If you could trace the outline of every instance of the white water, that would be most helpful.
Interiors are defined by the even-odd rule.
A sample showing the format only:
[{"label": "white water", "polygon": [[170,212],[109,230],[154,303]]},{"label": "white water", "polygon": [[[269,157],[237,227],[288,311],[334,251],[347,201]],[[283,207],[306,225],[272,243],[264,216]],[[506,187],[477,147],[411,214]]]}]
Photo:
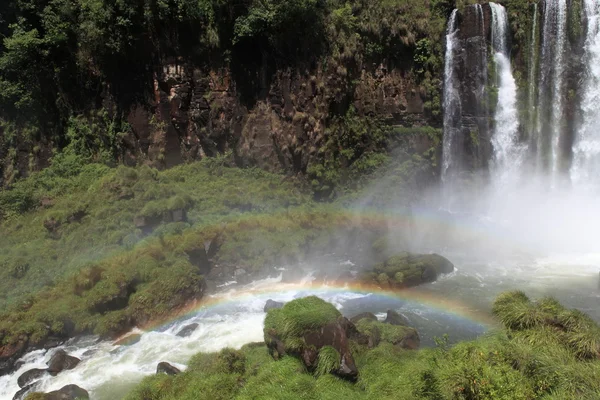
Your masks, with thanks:
[{"label": "white water", "polygon": [[538,34],[538,21],[539,17],[538,4],[534,2],[534,10],[532,27],[530,39],[530,47],[528,79],[529,80],[528,87],[529,127],[528,125],[529,130],[528,134],[530,135],[529,140],[531,140],[537,128],[539,122],[538,119],[537,107],[538,107],[536,95],[536,81],[538,56],[537,58],[538,51],[537,46],[539,45]]},{"label": "white water", "polygon": [[572,169],[572,181],[579,186],[590,186],[599,187],[600,181],[600,61],[600,3],[596,0],[584,0],[586,20],[587,19],[585,49],[586,77],[584,85],[584,93],[582,102],[583,122],[579,129],[574,148],[574,159]]},{"label": "white water", "polygon": [[492,137],[492,144],[494,151],[493,174],[496,179],[495,183],[504,186],[515,179],[520,171],[525,153],[525,148],[518,144],[518,138],[519,118],[517,110],[517,87],[512,72],[507,42],[508,30],[508,20],[506,11],[504,7],[495,3],[490,3],[492,14],[492,44],[496,73],[496,85],[498,89],[498,98],[495,116],[495,130]]},{"label": "white water", "polygon": [[[566,35],[567,13],[567,0],[546,0],[543,16],[543,39],[541,61],[541,81],[539,87],[538,98],[541,102],[538,112],[543,113],[547,108],[551,109],[548,127],[538,126],[537,132],[538,150],[538,170],[541,175],[550,174],[554,181],[559,170],[560,162],[559,140],[564,128],[564,79],[566,63]],[[544,143],[549,143],[548,149],[545,148]],[[545,161],[546,156],[550,159]],[[542,121],[541,115],[538,119]],[[547,150],[549,154],[544,154]]]},{"label": "white water", "polygon": [[458,87],[460,83],[455,73],[455,59],[457,48],[457,20],[458,10],[454,9],[448,22],[446,34],[446,45],[444,75],[444,100],[443,104],[444,118],[443,125],[444,129],[443,140],[442,180],[446,180],[453,162],[454,143],[458,134],[460,134],[460,128],[461,102]]}]

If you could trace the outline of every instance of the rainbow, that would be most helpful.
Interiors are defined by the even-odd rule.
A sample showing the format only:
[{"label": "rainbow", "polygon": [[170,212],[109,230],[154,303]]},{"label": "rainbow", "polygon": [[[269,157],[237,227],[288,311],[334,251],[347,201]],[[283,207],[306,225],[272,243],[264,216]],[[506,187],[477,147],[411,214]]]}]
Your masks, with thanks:
[{"label": "rainbow", "polygon": [[258,297],[266,299],[288,293],[301,293],[307,295],[325,296],[335,294],[349,293],[380,296],[392,300],[401,300],[410,304],[417,304],[454,317],[467,323],[478,325],[487,330],[496,326],[496,322],[489,313],[483,312],[459,301],[440,296],[417,288],[406,289],[398,291],[384,290],[376,286],[352,283],[338,283],[322,285],[315,285],[303,282],[293,283],[281,283],[274,279],[263,287],[249,288],[244,286],[238,290],[225,291],[211,296],[206,297],[199,301],[191,303],[186,307],[164,319],[150,323],[140,328],[144,331],[157,330],[165,328],[175,322],[187,319],[197,314],[220,306],[254,300]]}]

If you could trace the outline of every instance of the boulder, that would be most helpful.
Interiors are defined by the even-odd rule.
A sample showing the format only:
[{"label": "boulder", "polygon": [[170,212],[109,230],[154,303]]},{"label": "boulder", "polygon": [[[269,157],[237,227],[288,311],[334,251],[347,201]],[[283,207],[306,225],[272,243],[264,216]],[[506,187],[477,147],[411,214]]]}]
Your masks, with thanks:
[{"label": "boulder", "polygon": [[156,374],[160,374],[163,373],[169,375],[176,375],[180,373],[181,371],[177,368],[166,362],[160,362],[157,366]]},{"label": "boulder", "polygon": [[355,324],[360,321],[360,320],[365,319],[372,321],[376,321],[378,320],[376,316],[373,313],[369,312],[366,312],[359,314],[351,318],[350,321]]},{"label": "boulder", "polygon": [[329,346],[336,350],[340,357],[340,362],[337,370],[331,371],[335,374],[345,379],[354,380],[358,377],[358,371],[351,352],[350,342],[348,333],[354,326],[348,319],[341,317],[336,322],[325,325],[319,330],[311,331],[304,335],[304,339],[305,345],[301,352],[301,357],[308,369],[316,369],[319,353],[324,347]]},{"label": "boulder", "polygon": [[176,335],[176,336],[181,337],[188,337],[198,328],[199,324],[197,323],[193,323],[183,327]]},{"label": "boulder", "polygon": [[47,350],[50,349],[55,348],[63,344],[65,340],[58,337],[50,336],[52,337],[48,337],[43,346],[43,348]]},{"label": "boulder", "polygon": [[425,255],[402,252],[388,259],[384,262],[376,265],[371,269],[360,274],[360,281],[369,284],[374,284],[386,289],[398,289],[417,286],[426,283],[434,282],[440,275],[450,273],[454,271],[454,266],[448,259],[436,254],[429,254]]},{"label": "boulder", "polygon": [[33,382],[37,380],[43,376],[48,373],[47,369],[32,369],[25,372],[18,377],[17,382],[20,388],[24,388]]},{"label": "boulder", "polygon": [[47,393],[44,395],[43,400],[85,400],[89,399],[89,394],[86,390],[81,388],[76,385],[67,385],[59,390]]},{"label": "boulder", "polygon": [[0,347],[0,376],[14,372],[16,370],[15,366],[17,361],[26,351],[28,342],[27,338],[24,338],[13,344],[7,344]]},{"label": "boulder", "polygon": [[137,343],[141,340],[141,334],[131,334],[129,335],[124,337],[114,342],[113,345],[118,346],[129,346],[133,345]]},{"label": "boulder", "polygon": [[400,326],[410,326],[410,324],[407,318],[393,310],[389,310],[388,309],[386,318],[383,322],[387,324],[395,325]]},{"label": "boulder", "polygon": [[[366,319],[362,319],[355,325],[361,335],[366,336],[368,339],[367,343],[370,348],[375,347],[381,342],[386,342],[404,349],[413,350],[418,349],[420,343],[420,339],[417,331],[413,328],[405,326],[387,324],[377,321],[371,321]],[[364,344],[364,339],[362,339],[358,344]]]},{"label": "boulder", "polygon": [[70,370],[76,367],[80,363],[80,359],[69,355],[63,350],[59,348],[53,355],[47,364],[48,366],[47,372],[54,376],[61,372],[65,370]]},{"label": "boulder", "polygon": [[[355,380],[359,374],[352,355],[350,341],[359,334],[355,327],[348,319],[344,318],[334,306],[315,296],[310,296],[302,299],[297,299],[285,304],[281,309],[272,309],[268,311],[264,326],[265,341],[271,355],[276,359],[286,355],[296,356],[301,359],[309,371],[316,371],[320,373],[332,373],[344,379]],[[327,356],[321,357],[322,351]],[[327,361],[321,364],[326,357]]]},{"label": "boulder", "polygon": [[17,392],[15,394],[12,399],[13,400],[24,400],[27,396],[30,393],[35,391],[38,385],[37,381],[34,383],[30,384],[23,387]]},{"label": "boulder", "polygon": [[284,303],[282,302],[278,302],[271,299],[268,299],[264,307],[264,312],[267,312],[272,309],[281,309],[284,305]]}]

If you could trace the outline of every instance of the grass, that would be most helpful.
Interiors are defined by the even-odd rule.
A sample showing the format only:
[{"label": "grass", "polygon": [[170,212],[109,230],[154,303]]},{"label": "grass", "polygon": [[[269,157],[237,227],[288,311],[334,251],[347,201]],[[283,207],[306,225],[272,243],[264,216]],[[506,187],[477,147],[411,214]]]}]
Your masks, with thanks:
[{"label": "grass", "polygon": [[[227,349],[219,353],[194,356],[187,371],[178,377],[154,376],[148,378],[126,399],[189,399],[193,392],[200,399],[209,398],[211,388],[207,382],[220,382],[230,399],[335,399],[339,398],[366,399],[480,400],[513,399],[596,399],[600,393],[600,359],[582,357],[560,329],[543,324],[518,330],[512,329],[512,324],[475,340],[459,343],[452,347],[441,346],[415,351],[407,351],[393,345],[395,334],[386,333],[380,345],[371,350],[355,345],[354,357],[359,369],[359,380],[355,383],[344,381],[328,373],[336,368],[339,354],[332,348],[323,347],[319,356],[319,373],[314,374],[306,370],[300,358],[285,356],[276,362],[271,358],[265,345],[257,344],[248,345],[237,351]],[[565,309],[553,299],[543,299],[533,303],[521,292],[510,292],[499,296],[495,307],[502,305],[504,312],[514,311],[518,314],[523,303],[544,309],[544,316],[571,323],[572,329],[592,335],[598,327],[583,314]],[[374,328],[364,326],[364,320],[359,322],[359,329]],[[236,359],[234,367],[226,360]],[[269,312],[269,317],[279,314]],[[403,327],[389,326],[394,329]]]}]

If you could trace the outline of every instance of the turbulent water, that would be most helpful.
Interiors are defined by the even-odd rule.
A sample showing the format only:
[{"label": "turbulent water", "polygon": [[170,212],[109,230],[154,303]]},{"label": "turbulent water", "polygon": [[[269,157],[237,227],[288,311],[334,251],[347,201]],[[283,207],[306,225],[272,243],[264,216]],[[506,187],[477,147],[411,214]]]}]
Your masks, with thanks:
[{"label": "turbulent water", "polygon": [[[382,319],[388,309],[394,309],[406,316],[413,326],[421,330],[422,344],[432,345],[434,336],[440,337],[445,333],[450,333],[454,339],[472,338],[484,332],[486,327],[478,323],[432,307],[375,293],[368,293],[325,287],[312,287],[310,275],[300,284],[283,284],[280,276],[262,280],[226,291],[213,297],[217,304],[202,309],[188,317],[155,330],[146,332],[134,329],[133,333],[142,333],[141,341],[130,346],[116,346],[109,342],[99,342],[93,337],[82,338],[72,341],[61,347],[70,354],[82,359],[81,363],[72,371],[65,371],[54,377],[46,376],[37,389],[43,391],[57,390],[68,384],[75,384],[88,390],[93,400],[116,400],[121,398],[146,376],[155,373],[158,362],[166,361],[181,369],[185,369],[185,364],[191,356],[199,352],[214,352],[226,347],[239,348],[246,343],[263,341],[264,304],[269,299],[284,302],[310,295],[316,295],[333,304],[347,316],[352,316],[365,311],[375,312]],[[34,368],[46,368],[45,363],[55,350],[30,352],[21,360],[25,363],[13,375],[0,377],[0,399],[10,399],[19,389],[16,380],[21,373]],[[198,322],[198,327],[190,337],[183,338],[176,335],[183,327]]]},{"label": "turbulent water", "polygon": [[572,179],[578,185],[593,185],[597,187],[600,183],[600,136],[600,7],[600,3],[596,0],[584,0],[587,32],[585,44],[586,77],[584,87],[585,91],[582,102],[583,121],[578,133],[574,150],[574,160],[572,172]]}]

